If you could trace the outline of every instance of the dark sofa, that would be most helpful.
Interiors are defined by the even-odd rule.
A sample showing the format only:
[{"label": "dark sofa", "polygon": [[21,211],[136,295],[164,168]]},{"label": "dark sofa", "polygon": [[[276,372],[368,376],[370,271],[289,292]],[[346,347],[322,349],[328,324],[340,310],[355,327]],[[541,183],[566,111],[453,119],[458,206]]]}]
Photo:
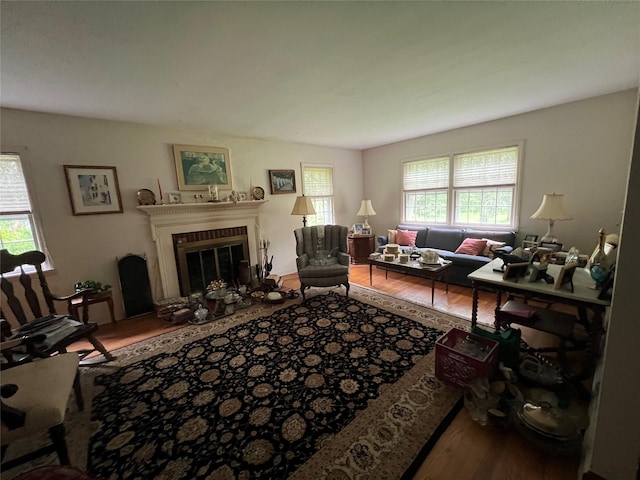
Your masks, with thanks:
[{"label": "dark sofa", "polygon": [[[415,242],[417,250],[424,250],[428,249],[435,250],[442,257],[453,262],[449,275],[449,282],[456,285],[471,286],[471,282],[467,279],[467,275],[491,261],[490,257],[454,253],[465,238],[485,238],[505,243],[504,250],[511,251],[515,244],[515,232],[509,231],[501,231],[481,230],[446,227],[433,227],[398,224],[395,230],[403,230],[418,231]],[[388,242],[388,237],[382,235],[377,237],[378,247],[378,252],[383,252],[384,248]],[[401,246],[402,251],[410,250],[409,246]]]}]

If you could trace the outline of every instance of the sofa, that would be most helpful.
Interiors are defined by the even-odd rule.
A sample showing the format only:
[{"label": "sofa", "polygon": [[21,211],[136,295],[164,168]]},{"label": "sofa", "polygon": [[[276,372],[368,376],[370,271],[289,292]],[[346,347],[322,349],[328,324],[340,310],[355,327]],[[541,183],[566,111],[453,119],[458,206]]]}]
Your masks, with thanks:
[{"label": "sofa", "polygon": [[[414,244],[417,250],[422,251],[428,249],[436,251],[441,257],[452,262],[452,266],[449,275],[449,283],[464,286],[471,286],[471,282],[466,276],[494,259],[492,249],[500,249],[507,252],[511,252],[515,245],[515,231],[501,231],[481,230],[447,227],[434,227],[399,224],[394,230],[388,230],[386,235],[377,236],[378,250],[381,254],[388,243],[399,244],[402,251],[407,252],[414,248],[406,241],[400,242],[388,240],[399,231],[403,231],[401,236],[405,238],[409,235],[404,232],[416,232]],[[465,251],[478,250],[483,243],[483,239],[488,240],[479,254],[461,253],[456,253],[456,250]]]}]

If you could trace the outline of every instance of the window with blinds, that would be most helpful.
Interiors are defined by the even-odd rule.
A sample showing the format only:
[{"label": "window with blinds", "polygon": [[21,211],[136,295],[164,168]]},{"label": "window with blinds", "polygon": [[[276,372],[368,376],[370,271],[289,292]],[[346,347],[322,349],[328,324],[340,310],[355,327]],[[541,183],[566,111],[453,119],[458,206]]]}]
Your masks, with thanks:
[{"label": "window with blinds", "polygon": [[408,161],[403,164],[404,222],[431,223],[461,226],[476,226],[516,228],[516,200],[520,147],[516,145],[501,148],[456,154],[434,158]]},{"label": "window with blinds", "polygon": [[302,164],[303,182],[303,194],[311,198],[316,214],[307,217],[307,226],[317,225],[334,224],[334,206],[333,197],[334,193],[333,180],[333,167],[328,165],[322,165]]},{"label": "window with blinds", "polygon": [[27,184],[22,166],[21,158],[18,154],[4,153],[0,155],[0,247],[7,250],[14,255],[35,249],[43,251],[43,244],[32,205]]}]

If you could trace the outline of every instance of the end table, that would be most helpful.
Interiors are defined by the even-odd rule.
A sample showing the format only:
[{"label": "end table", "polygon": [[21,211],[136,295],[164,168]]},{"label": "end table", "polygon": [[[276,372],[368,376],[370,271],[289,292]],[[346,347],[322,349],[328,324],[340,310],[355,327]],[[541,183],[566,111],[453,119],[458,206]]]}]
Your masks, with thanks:
[{"label": "end table", "polygon": [[360,264],[367,263],[369,254],[375,251],[375,236],[372,234],[367,235],[361,234],[357,235],[348,235],[348,252],[351,258],[351,263],[356,264]]}]

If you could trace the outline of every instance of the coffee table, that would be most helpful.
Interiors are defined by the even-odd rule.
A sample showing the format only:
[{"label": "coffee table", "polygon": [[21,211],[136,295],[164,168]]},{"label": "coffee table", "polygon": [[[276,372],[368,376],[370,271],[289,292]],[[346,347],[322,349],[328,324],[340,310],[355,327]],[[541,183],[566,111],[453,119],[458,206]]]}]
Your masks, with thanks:
[{"label": "coffee table", "polygon": [[449,270],[452,263],[448,261],[441,265],[429,265],[420,263],[418,260],[410,260],[404,264],[396,260],[392,261],[387,261],[380,259],[373,259],[369,258],[370,274],[370,285],[372,285],[372,273],[374,265],[379,267],[385,269],[385,278],[388,278],[388,272],[389,270],[424,278],[431,279],[431,297],[432,305],[434,301],[435,280],[444,281],[446,285],[446,292],[448,295],[449,275]]}]

